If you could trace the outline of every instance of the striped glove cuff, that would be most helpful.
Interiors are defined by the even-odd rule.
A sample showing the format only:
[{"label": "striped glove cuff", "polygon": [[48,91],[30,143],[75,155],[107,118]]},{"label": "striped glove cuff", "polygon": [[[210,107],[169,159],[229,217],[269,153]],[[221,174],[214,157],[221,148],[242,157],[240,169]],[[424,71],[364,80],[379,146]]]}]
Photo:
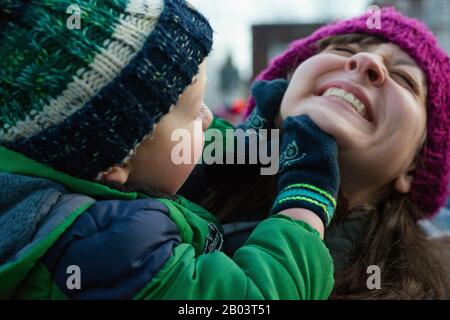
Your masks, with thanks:
[{"label": "striped glove cuff", "polygon": [[322,220],[325,226],[328,226],[332,219],[336,208],[336,200],[329,192],[309,184],[292,184],[284,188],[278,195],[272,209],[272,213],[277,213],[290,208],[304,208],[315,212]]}]

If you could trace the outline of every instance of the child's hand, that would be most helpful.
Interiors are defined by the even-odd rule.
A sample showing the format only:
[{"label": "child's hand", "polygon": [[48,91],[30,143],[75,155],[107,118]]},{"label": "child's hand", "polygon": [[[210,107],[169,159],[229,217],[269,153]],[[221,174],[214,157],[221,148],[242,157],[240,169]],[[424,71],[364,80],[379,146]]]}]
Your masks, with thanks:
[{"label": "child's hand", "polygon": [[247,120],[241,125],[238,127],[244,130],[251,129],[271,129],[276,128],[277,119],[281,119],[279,112],[282,100],[288,86],[288,83],[286,79],[275,79],[277,80],[267,81],[263,80],[255,83],[252,88],[252,95],[256,102],[255,108]]},{"label": "child's hand", "polygon": [[313,122],[309,116],[302,115],[295,117],[289,117],[282,123],[282,138],[280,152],[280,168],[278,184],[278,195],[271,213],[275,214],[287,209],[300,208],[307,209],[318,215],[326,227],[330,224],[336,207],[336,201],[340,180],[337,158],[338,150],[335,139],[323,131]]}]

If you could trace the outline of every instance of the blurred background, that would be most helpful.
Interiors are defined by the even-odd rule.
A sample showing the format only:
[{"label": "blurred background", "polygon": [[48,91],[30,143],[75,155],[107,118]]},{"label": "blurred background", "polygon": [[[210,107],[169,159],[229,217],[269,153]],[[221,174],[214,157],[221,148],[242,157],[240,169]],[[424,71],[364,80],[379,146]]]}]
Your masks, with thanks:
[{"label": "blurred background", "polygon": [[288,44],[295,39],[307,36],[323,24],[339,19],[344,19],[361,14],[367,10],[370,5],[387,6],[394,6],[399,10],[410,16],[423,20],[433,31],[445,49],[450,53],[450,1],[446,0],[293,0],[189,0],[192,4],[208,17],[215,30],[215,41],[213,51],[208,60],[208,87],[205,101],[214,113],[236,123],[241,121],[241,112],[245,105],[251,81],[268,63],[273,58],[286,49]]}]

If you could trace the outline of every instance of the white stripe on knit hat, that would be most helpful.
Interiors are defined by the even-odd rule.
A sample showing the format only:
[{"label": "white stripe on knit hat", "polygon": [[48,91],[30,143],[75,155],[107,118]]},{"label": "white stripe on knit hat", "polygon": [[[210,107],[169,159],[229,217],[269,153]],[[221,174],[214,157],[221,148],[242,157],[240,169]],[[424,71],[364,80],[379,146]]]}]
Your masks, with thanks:
[{"label": "white stripe on knit hat", "polygon": [[157,24],[164,5],[164,0],[130,0],[125,10],[125,14],[121,14],[118,22],[114,29],[111,39],[105,40],[102,48],[88,67],[78,70],[75,74],[72,81],[58,98],[52,99],[39,111],[33,110],[14,125],[0,130],[0,141],[10,143],[22,138],[28,138],[37,134],[43,130],[60,123],[80,109],[125,68],[143,47],[146,40]]}]

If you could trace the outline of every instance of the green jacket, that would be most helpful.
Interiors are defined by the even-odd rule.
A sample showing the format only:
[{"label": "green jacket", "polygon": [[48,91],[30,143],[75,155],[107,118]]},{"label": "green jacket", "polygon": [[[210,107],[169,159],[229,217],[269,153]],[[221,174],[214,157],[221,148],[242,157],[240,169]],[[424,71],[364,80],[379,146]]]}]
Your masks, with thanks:
[{"label": "green jacket", "polygon": [[[202,208],[180,196],[173,199],[155,199],[139,192],[121,192],[103,185],[78,179],[52,169],[0,146],[0,295],[1,299],[15,298],[24,299],[327,299],[334,286],[332,258],[317,232],[307,224],[282,216],[274,216],[260,223],[243,246],[231,258],[221,251],[223,229],[214,216]],[[74,271],[73,266],[78,266],[80,272]]]}]

